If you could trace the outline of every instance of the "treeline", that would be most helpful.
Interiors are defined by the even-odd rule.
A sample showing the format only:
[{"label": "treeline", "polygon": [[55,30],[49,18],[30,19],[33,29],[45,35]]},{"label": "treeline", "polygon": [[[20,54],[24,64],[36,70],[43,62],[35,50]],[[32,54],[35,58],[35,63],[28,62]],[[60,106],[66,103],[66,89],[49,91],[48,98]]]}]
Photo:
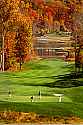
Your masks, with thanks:
[{"label": "treeline", "polygon": [[80,12],[81,10],[82,12],[82,0],[32,0],[32,7],[37,13],[39,18],[36,21],[38,29],[40,30],[42,29],[41,33],[42,31],[43,33],[43,29],[46,33],[47,30],[47,32],[62,31],[71,31],[71,33],[74,29],[74,18],[75,14]]},{"label": "treeline", "polygon": [[[50,1],[42,0],[0,0],[0,29],[1,49],[2,57],[4,57],[4,60],[2,60],[3,58],[1,60],[4,65],[5,70],[9,69],[13,69],[13,70],[17,69],[19,63],[20,65],[20,70],[23,62],[24,63],[25,61],[29,60],[34,56],[34,52],[32,46],[32,36],[33,34],[37,35],[39,34],[40,36],[50,32],[52,32],[57,31],[55,32],[64,31],[70,31],[74,33],[74,35],[73,35],[75,39],[77,38],[76,34],[74,32],[76,29],[80,29],[77,27],[75,27],[75,24],[80,21],[74,22],[79,19],[75,19],[76,15],[83,12],[82,7],[83,3],[82,0],[63,0],[65,1],[59,0],[48,0]],[[78,42],[80,46],[80,44],[82,40],[81,34]],[[77,30],[78,34],[80,34],[81,30]],[[82,47],[78,47],[81,48],[78,52],[80,53],[80,50],[82,50]],[[76,48],[76,52],[77,54],[77,50]],[[77,43],[76,46],[77,48]],[[4,64],[3,61],[5,62]]]}]

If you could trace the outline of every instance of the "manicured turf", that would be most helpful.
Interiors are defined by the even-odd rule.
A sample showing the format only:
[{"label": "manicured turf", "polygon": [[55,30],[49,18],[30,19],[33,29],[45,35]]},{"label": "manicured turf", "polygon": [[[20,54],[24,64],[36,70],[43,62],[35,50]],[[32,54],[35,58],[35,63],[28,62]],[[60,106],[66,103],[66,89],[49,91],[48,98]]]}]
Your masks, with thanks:
[{"label": "manicured turf", "polygon": [[[34,112],[35,112],[39,114],[50,115],[67,115],[67,116],[71,115],[75,115],[81,117],[83,117],[83,104],[82,106],[83,100],[83,76],[81,73],[80,77],[75,78],[75,75],[71,73],[71,72],[73,68],[73,64],[66,64],[66,62],[59,60],[54,59],[52,60],[48,60],[32,61],[28,63],[23,65],[24,69],[22,72],[8,72],[0,73],[0,110],[11,110],[22,111],[29,112],[27,111]],[[64,94],[61,104],[59,101],[59,98],[54,96],[55,93],[59,93]],[[41,92],[41,97],[40,100],[38,94],[40,90]],[[10,90],[11,92],[11,98],[8,93]],[[30,97],[33,96],[33,101],[32,103]]]}]

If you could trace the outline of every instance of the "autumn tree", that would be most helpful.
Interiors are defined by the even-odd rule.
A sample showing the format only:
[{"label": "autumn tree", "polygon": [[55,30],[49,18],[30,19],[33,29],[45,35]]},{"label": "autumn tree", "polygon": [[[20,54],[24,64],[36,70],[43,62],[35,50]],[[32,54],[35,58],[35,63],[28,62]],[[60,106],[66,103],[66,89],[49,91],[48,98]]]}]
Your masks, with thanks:
[{"label": "autumn tree", "polygon": [[15,70],[15,65],[16,61],[15,56],[15,40],[16,32],[12,32],[8,31],[5,36],[5,41],[4,54],[5,52],[4,57],[4,59],[5,63],[4,61],[5,66],[5,70],[14,68]]},{"label": "autumn tree", "polygon": [[2,61],[3,69],[4,72],[4,63],[5,59],[4,61],[5,57],[4,59],[5,55],[5,51],[4,53],[5,48],[4,50],[5,46],[5,37],[7,32],[13,28],[9,26],[11,24],[8,23],[10,16],[14,11],[18,10],[18,6],[19,0],[15,1],[16,0],[0,0],[0,20],[1,28],[0,26],[1,30],[2,43],[2,47],[3,59]]},{"label": "autumn tree", "polygon": [[73,36],[75,40],[75,67],[77,73],[77,70],[80,71],[81,67],[83,72],[83,11],[79,12],[81,13],[77,13],[75,14],[74,27]]},{"label": "autumn tree", "polygon": [[[18,43],[18,46],[23,46],[25,41],[24,39],[24,42],[22,37],[20,40],[20,35],[18,39],[18,40],[16,38],[17,34],[21,34],[21,36],[24,35],[26,39],[27,47],[24,47],[25,51],[26,49],[27,55],[28,55],[32,54],[30,52],[32,47],[31,43],[32,45],[32,22],[29,16],[29,7],[30,3],[28,2],[23,1],[19,0],[10,0],[4,1],[2,0],[2,1],[0,8],[1,12],[0,15],[2,22],[1,21],[2,25],[2,34],[4,46],[3,47],[3,60],[4,58],[5,60],[5,66],[6,66],[5,68],[7,69],[12,66],[11,63],[12,65],[13,63],[13,66],[16,61],[17,56],[16,51],[19,53],[20,50],[17,51],[15,47],[17,44]],[[19,41],[20,41],[21,45],[20,44],[16,41]],[[20,54],[19,57],[20,59]],[[26,33],[26,37],[25,35]],[[15,58],[15,62],[14,60]],[[4,64],[4,60],[3,61]],[[4,66],[3,67],[4,69]]]}]

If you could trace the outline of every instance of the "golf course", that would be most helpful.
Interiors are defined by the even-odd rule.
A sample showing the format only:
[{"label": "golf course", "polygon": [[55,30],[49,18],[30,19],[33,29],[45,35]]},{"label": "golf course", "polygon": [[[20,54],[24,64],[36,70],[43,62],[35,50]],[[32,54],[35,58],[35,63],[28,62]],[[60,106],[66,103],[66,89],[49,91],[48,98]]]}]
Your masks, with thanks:
[{"label": "golf course", "polygon": [[[27,112],[34,112],[41,115],[52,116],[76,116],[82,118],[83,118],[83,74],[81,73],[76,76],[75,77],[74,70],[74,64],[65,62],[63,60],[53,59],[44,59],[42,60],[37,60],[31,61],[25,64],[23,64],[23,70],[19,72],[12,72],[8,71],[4,72],[0,72],[0,111],[8,111]],[[55,94],[62,94],[61,102],[59,102],[59,97],[54,95]],[[33,97],[32,99],[30,98]],[[40,95],[39,93],[40,91]]]}]

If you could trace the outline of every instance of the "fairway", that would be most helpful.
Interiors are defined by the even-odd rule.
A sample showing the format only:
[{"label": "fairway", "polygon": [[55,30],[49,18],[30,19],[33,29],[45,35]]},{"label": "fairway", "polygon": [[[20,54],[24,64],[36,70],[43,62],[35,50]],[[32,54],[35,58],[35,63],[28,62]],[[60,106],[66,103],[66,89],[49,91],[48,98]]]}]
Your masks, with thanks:
[{"label": "fairway", "polygon": [[[83,100],[83,78],[82,74],[81,77],[76,79],[71,75],[74,69],[73,64],[68,64],[62,60],[54,59],[49,59],[51,60],[45,59],[44,60],[32,61],[29,62],[23,65],[24,70],[19,72],[8,72],[0,73],[0,110],[12,110],[26,112],[35,112],[39,114],[50,115],[55,115],[68,116],[73,115],[81,117],[83,117],[83,104],[82,106]],[[54,96],[53,94],[62,94],[64,95],[61,102],[59,102],[59,97]],[[41,92],[41,96],[39,99],[39,90]],[[33,99],[31,103],[31,100],[31,96],[33,96]],[[10,91],[11,95],[10,97],[9,93]]]}]

